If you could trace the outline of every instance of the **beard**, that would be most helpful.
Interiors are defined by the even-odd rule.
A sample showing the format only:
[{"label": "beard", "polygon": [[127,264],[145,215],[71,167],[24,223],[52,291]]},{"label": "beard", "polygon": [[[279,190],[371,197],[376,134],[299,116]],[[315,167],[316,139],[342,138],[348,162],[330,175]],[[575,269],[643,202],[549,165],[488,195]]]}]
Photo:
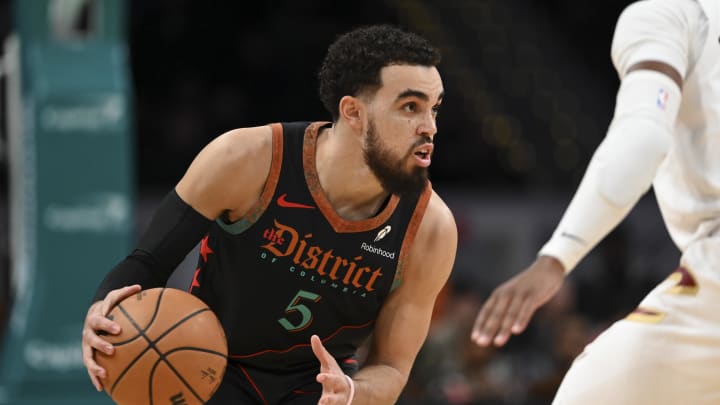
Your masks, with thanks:
[{"label": "beard", "polygon": [[432,139],[428,137],[421,137],[408,151],[404,156],[398,157],[384,146],[375,128],[374,120],[370,119],[363,152],[365,161],[375,176],[380,182],[382,187],[388,192],[402,196],[420,195],[428,183],[428,171],[427,167],[414,166],[409,171],[407,167],[407,161],[414,158],[414,149],[418,146],[428,143],[432,143]]}]

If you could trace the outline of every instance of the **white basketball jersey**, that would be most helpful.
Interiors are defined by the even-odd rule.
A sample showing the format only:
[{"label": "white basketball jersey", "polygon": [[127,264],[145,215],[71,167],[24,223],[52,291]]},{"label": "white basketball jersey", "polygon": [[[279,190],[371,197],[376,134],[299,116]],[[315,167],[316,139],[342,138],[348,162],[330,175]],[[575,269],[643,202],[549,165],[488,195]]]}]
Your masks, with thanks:
[{"label": "white basketball jersey", "polygon": [[717,233],[720,226],[720,22],[720,0],[698,0],[708,19],[706,40],[699,57],[691,70],[689,70],[684,81],[681,105],[676,123],[672,146],[665,160],[660,167],[654,181],[654,190],[669,233],[680,249],[684,251],[691,241]]}]

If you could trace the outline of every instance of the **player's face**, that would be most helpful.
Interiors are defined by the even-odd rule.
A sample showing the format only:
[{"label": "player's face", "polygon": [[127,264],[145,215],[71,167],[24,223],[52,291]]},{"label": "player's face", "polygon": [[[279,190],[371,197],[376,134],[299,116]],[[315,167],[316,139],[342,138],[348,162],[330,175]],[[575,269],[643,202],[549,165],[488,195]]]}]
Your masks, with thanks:
[{"label": "player's face", "polygon": [[364,146],[364,157],[368,165],[387,191],[398,194],[416,193],[422,190],[427,182],[427,174],[433,150],[433,138],[437,131],[436,122],[437,112],[443,96],[443,88],[440,76],[435,67],[400,65],[394,65],[383,68],[381,72],[382,85],[369,102],[367,130]]}]

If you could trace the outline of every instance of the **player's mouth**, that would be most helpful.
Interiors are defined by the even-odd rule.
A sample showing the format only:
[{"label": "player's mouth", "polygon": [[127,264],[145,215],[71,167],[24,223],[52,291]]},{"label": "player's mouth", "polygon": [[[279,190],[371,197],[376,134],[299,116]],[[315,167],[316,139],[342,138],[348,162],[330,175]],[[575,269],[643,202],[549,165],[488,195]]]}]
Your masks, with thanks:
[{"label": "player's mouth", "polygon": [[421,145],[414,149],[414,155],[415,159],[419,166],[424,167],[428,167],[431,163],[431,156],[434,148],[434,144],[426,143]]}]

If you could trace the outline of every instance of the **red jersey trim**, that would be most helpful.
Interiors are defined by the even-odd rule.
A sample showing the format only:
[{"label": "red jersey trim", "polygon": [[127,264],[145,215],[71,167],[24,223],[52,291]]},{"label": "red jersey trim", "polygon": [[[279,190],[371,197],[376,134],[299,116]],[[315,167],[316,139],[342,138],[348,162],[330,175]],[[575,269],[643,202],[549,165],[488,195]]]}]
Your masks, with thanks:
[{"label": "red jersey trim", "polygon": [[[265,354],[272,353],[279,354],[283,354],[302,347],[311,347],[310,343],[304,343],[302,344],[297,344],[285,349],[269,349],[245,355],[229,355],[228,358],[235,360],[249,358],[254,357]],[[369,326],[373,324],[375,320],[373,320],[364,324],[358,325],[346,325],[339,328],[337,330],[321,340],[324,343],[332,339],[343,330],[348,329],[361,329]]]},{"label": "red jersey trim", "polygon": [[402,281],[404,274],[404,269],[412,246],[423,217],[432,194],[432,187],[430,182],[428,181],[427,186],[420,196],[412,216],[408,225],[407,230],[402,243],[399,255],[397,268],[391,289],[391,291],[399,286]]},{"label": "red jersey trim", "polygon": [[248,372],[244,367],[240,366],[238,366],[242,372],[245,376],[247,380],[251,385],[258,395],[262,401],[264,405],[268,405],[268,403],[263,394],[255,382],[251,377]]},{"label": "red jersey trim", "polygon": [[272,130],[272,154],[270,170],[265,185],[257,202],[249,209],[247,214],[242,218],[232,223],[227,223],[220,218],[216,222],[227,232],[233,234],[240,234],[256,222],[265,211],[269,205],[275,192],[279,179],[282,166],[283,152],[283,129],[281,124],[277,123],[269,124]]}]

